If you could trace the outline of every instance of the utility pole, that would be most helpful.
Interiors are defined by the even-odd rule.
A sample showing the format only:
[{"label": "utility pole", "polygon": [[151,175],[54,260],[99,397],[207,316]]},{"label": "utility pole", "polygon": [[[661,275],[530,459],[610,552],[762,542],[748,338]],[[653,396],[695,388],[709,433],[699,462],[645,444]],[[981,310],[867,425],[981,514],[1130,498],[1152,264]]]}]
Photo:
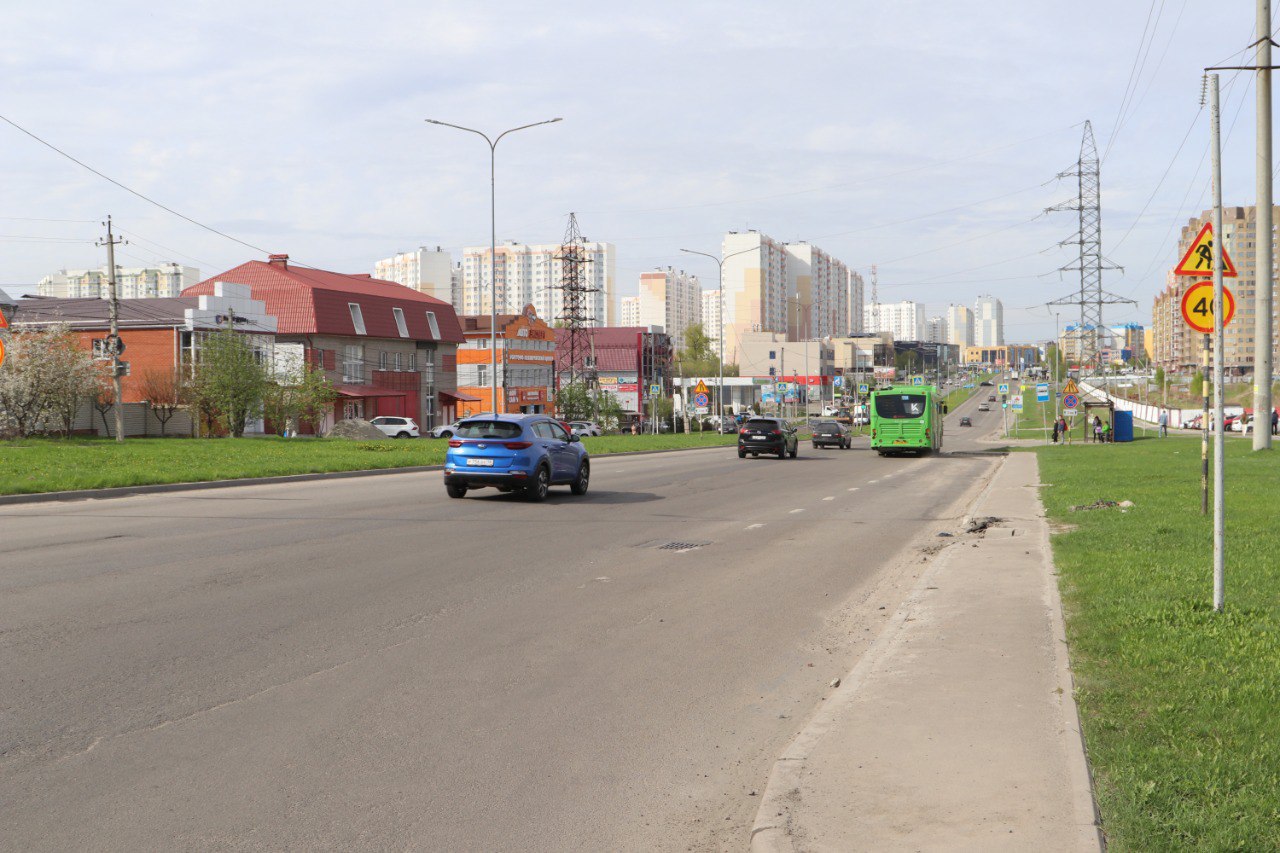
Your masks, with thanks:
[{"label": "utility pole", "polygon": [[[1224,605],[1224,562],[1224,440],[1224,340],[1223,325],[1224,319],[1223,252],[1220,244],[1214,253],[1213,284],[1214,288],[1213,325],[1214,467],[1213,601],[1215,612],[1222,612]],[[1222,200],[1220,131],[1219,74],[1210,76],[1213,208],[1213,225],[1215,235],[1222,235]]]},{"label": "utility pole", "polygon": [[1256,186],[1255,255],[1254,410],[1253,450],[1271,449],[1270,421],[1273,404],[1271,390],[1273,370],[1273,254],[1272,231],[1273,209],[1271,57],[1271,0],[1256,0],[1256,22],[1258,39],[1256,61]]},{"label": "utility pole", "polygon": [[124,418],[122,406],[122,367],[120,359],[119,316],[119,304],[114,249],[115,245],[127,242],[113,236],[111,215],[105,222],[107,233],[105,240],[98,241],[97,245],[107,247],[109,295],[109,333],[107,344],[111,360],[114,399],[113,404],[115,424],[116,442],[124,442]]}]

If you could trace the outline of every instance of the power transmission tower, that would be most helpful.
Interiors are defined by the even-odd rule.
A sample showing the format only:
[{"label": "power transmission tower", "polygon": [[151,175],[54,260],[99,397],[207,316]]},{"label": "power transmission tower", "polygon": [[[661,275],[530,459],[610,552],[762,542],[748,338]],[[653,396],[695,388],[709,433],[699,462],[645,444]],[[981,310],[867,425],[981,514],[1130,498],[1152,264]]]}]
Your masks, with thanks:
[{"label": "power transmission tower", "polygon": [[108,267],[110,332],[105,344],[111,360],[114,400],[115,438],[117,442],[124,442],[124,419],[122,393],[122,377],[125,366],[120,360],[122,347],[119,335],[119,303],[114,250],[116,245],[127,243],[124,239],[113,236],[111,215],[104,224],[108,232],[105,238],[97,242],[97,246],[106,246]]},{"label": "power transmission tower", "polygon": [[871,301],[872,309],[871,314],[872,322],[871,327],[864,330],[868,335],[879,331],[880,319],[880,315],[878,295],[878,273],[876,265],[872,265],[870,269],[871,281]]},{"label": "power transmission tower", "polygon": [[1078,211],[1079,233],[1059,244],[1064,246],[1075,243],[1080,247],[1076,265],[1061,267],[1061,271],[1080,271],[1080,287],[1078,293],[1054,300],[1048,305],[1078,305],[1080,309],[1080,323],[1076,331],[1078,364],[1083,372],[1088,367],[1099,367],[1100,336],[1102,328],[1102,305],[1107,304],[1136,304],[1136,301],[1105,292],[1102,288],[1102,271],[1123,269],[1106,260],[1102,253],[1100,189],[1100,164],[1090,120],[1086,121],[1078,160],[1074,168],[1060,173],[1057,178],[1077,177],[1079,194],[1076,199],[1047,208],[1046,212],[1069,210]]},{"label": "power transmission tower", "polygon": [[587,264],[592,263],[585,249],[585,240],[581,234],[575,214],[571,212],[566,230],[557,259],[561,261],[561,279],[556,288],[562,292],[562,312],[557,318],[567,331],[566,348],[568,355],[566,362],[571,384],[576,382],[581,374],[590,386],[594,386],[597,373],[593,358],[588,362],[585,358],[593,352],[592,332],[595,319],[591,314],[591,295],[598,291],[588,276]]}]

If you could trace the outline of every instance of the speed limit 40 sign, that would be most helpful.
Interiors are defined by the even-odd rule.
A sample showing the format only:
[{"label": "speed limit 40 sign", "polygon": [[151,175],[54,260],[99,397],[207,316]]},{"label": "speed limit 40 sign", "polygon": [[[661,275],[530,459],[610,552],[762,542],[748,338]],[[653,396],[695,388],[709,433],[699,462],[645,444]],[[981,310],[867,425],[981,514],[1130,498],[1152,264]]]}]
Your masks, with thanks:
[{"label": "speed limit 40 sign", "polygon": [[[1214,289],[1212,281],[1199,281],[1188,287],[1181,300],[1181,311],[1184,321],[1191,329],[1206,334],[1214,332],[1213,304],[1214,300]],[[1224,314],[1222,322],[1224,327],[1230,322],[1234,314],[1235,306],[1234,296],[1224,284],[1223,291],[1223,300]]]}]

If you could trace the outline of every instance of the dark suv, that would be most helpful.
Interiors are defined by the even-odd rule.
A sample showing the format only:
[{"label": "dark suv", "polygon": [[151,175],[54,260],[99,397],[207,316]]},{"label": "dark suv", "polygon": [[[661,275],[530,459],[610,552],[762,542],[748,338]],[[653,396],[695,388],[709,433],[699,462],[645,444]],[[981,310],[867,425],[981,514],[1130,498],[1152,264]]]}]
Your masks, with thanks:
[{"label": "dark suv", "polygon": [[788,454],[795,459],[798,454],[798,435],[796,430],[787,423],[785,419],[772,417],[752,417],[743,424],[738,436],[738,458],[745,458],[748,453],[756,457],[763,453],[776,454],[779,459],[784,459]]}]

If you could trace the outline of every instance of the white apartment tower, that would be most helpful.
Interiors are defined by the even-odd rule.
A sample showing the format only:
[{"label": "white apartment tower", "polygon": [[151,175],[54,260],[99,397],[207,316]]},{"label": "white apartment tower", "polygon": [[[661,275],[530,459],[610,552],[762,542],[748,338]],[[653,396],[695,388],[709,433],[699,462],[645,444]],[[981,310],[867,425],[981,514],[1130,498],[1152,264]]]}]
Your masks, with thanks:
[{"label": "white apartment tower", "polygon": [[620,301],[620,320],[619,325],[622,327],[635,327],[640,325],[640,296],[631,296],[629,297],[623,297]]},{"label": "white apartment tower", "polygon": [[867,329],[876,332],[890,332],[895,341],[922,341],[925,335],[925,313],[923,304],[905,300],[897,303],[880,303],[876,305],[866,305],[864,312],[864,324]]},{"label": "white apartment tower", "polygon": [[974,345],[990,347],[1001,346],[1005,344],[1003,321],[1003,307],[1001,301],[989,295],[983,295],[976,300],[974,313],[975,317],[975,338]]},{"label": "white apartment tower", "polygon": [[[200,280],[199,269],[169,262],[155,267],[127,268],[116,265],[117,296],[124,299],[163,298],[178,297],[185,288],[197,284]],[[64,270],[46,276],[37,283],[37,295],[58,298],[99,298],[106,299],[110,297],[110,283],[107,267],[96,269]]]},{"label": "white apartment tower", "polygon": [[843,318],[848,316],[849,271],[846,265],[819,248],[803,242],[786,244],[788,304],[788,337],[792,340],[810,340],[845,334]]},{"label": "white apartment tower", "polygon": [[[497,312],[502,313],[517,313],[527,304],[533,304],[540,318],[552,324],[563,316],[563,292],[559,289],[563,270],[561,244],[525,244],[508,241],[497,247]],[[605,242],[587,242],[582,245],[588,262],[583,269],[584,280],[595,290],[588,295],[586,310],[589,326],[616,326],[615,282],[616,250],[613,244]],[[463,252],[461,297],[453,306],[462,314],[490,314],[490,246],[464,248]]]},{"label": "white apartment tower", "polygon": [[718,288],[702,291],[701,298],[702,307],[701,312],[703,328],[711,343],[713,349],[718,355],[721,332],[720,292]]},{"label": "white apartment tower", "polygon": [[423,247],[411,252],[398,253],[389,258],[375,261],[373,278],[397,283],[438,299],[452,303],[454,298],[453,276],[454,270],[450,254],[438,246],[433,250]]},{"label": "white apartment tower", "polygon": [[723,327],[725,362],[737,363],[738,344],[741,334],[752,331],[787,333],[787,302],[788,296],[787,251],[782,243],[753,230],[745,232],[728,232],[722,242],[723,274]]},{"label": "white apartment tower", "polygon": [[677,350],[683,349],[685,342],[685,333],[689,326],[702,321],[702,289],[697,277],[669,266],[664,269],[642,273],[639,278],[638,313],[638,326],[661,326],[672,341]]},{"label": "white apartment tower", "polygon": [[929,343],[948,343],[948,325],[945,316],[936,316],[927,319],[925,323],[925,334],[923,340]]},{"label": "white apartment tower", "polygon": [[974,345],[974,314],[967,306],[953,305],[948,306],[945,316],[947,324],[947,336],[946,343],[964,348]]},{"label": "white apartment tower", "polygon": [[848,286],[848,310],[845,320],[846,330],[841,331],[839,336],[856,336],[864,333],[865,287],[862,275],[851,269],[849,273]]}]

